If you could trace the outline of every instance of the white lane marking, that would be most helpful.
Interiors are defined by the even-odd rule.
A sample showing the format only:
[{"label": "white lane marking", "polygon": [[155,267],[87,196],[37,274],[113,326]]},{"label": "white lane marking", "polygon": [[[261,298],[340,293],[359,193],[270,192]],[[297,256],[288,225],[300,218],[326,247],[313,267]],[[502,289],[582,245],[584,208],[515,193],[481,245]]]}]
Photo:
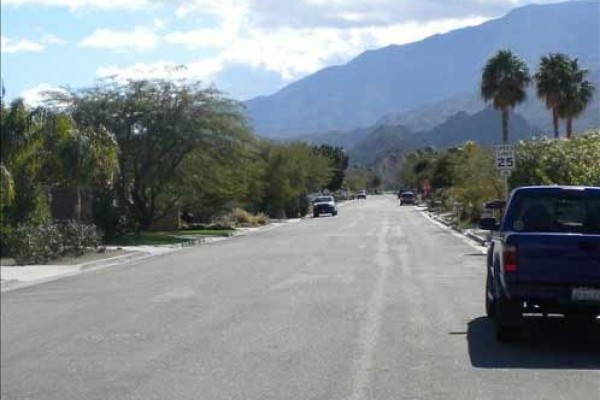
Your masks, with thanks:
[{"label": "white lane marking", "polygon": [[375,259],[375,263],[380,270],[378,275],[370,298],[369,299],[365,318],[362,324],[358,339],[357,348],[353,364],[352,375],[352,388],[350,396],[345,399],[349,400],[364,400],[366,397],[366,392],[371,380],[374,360],[374,354],[381,328],[382,322],[382,314],[385,298],[385,285],[387,281],[392,261],[388,252],[388,246],[386,240],[388,234],[389,228],[386,220],[378,235],[377,252]]}]

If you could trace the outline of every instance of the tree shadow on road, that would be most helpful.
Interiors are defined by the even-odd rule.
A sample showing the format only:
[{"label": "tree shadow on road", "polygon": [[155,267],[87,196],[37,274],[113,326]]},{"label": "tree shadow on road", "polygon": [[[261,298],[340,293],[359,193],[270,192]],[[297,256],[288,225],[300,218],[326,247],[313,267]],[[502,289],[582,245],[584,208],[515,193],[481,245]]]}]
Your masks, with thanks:
[{"label": "tree shadow on road", "polygon": [[471,321],[468,325],[467,339],[471,364],[478,368],[572,369],[600,369],[600,323],[572,326],[561,320],[548,320],[534,319],[526,321],[521,339],[517,343],[505,344],[496,342],[493,322],[487,318],[481,317]]}]

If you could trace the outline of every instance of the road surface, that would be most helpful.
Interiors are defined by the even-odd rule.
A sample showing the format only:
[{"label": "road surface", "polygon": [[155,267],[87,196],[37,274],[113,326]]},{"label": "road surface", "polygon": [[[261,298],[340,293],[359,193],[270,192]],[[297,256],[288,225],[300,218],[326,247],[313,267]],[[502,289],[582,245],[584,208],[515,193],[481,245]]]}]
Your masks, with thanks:
[{"label": "road surface", "polygon": [[570,329],[557,322],[549,325],[531,321],[520,344],[504,345],[495,343],[491,324],[483,315],[484,259],[481,251],[432,222],[411,206],[400,207],[392,196],[375,196],[340,208],[339,216],[305,220],[207,246],[191,248],[137,265],[106,269],[2,294],[1,377],[1,399],[207,399],[301,399],[346,400],[381,399],[600,399],[600,333],[592,329]]}]

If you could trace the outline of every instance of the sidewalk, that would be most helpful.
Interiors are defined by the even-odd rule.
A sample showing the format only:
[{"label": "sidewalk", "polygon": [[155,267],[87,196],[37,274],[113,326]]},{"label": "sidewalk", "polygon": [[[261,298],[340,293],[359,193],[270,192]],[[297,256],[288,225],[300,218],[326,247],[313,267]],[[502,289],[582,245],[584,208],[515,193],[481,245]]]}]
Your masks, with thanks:
[{"label": "sidewalk", "polygon": [[213,243],[232,239],[239,236],[245,236],[255,232],[273,229],[289,223],[298,223],[302,219],[293,219],[274,222],[263,226],[251,228],[240,228],[232,235],[227,237],[221,236],[192,237],[180,236],[189,240],[183,243],[152,246],[106,246],[106,250],[123,250],[126,254],[79,263],[71,263],[18,266],[0,266],[0,291],[3,292],[47,282],[74,275],[87,271],[114,266],[127,265],[147,259],[164,255],[187,247]]},{"label": "sidewalk", "polygon": [[78,263],[52,264],[17,266],[0,266],[0,291],[4,292],[6,291],[31,285],[50,281],[69,276],[75,275],[84,271],[103,268],[118,265],[127,265],[147,258],[154,257],[169,253],[178,249],[182,248],[182,246],[169,245],[167,246],[154,246],[106,247],[108,251],[119,249],[124,251],[125,253],[116,256],[98,259],[86,262]]}]

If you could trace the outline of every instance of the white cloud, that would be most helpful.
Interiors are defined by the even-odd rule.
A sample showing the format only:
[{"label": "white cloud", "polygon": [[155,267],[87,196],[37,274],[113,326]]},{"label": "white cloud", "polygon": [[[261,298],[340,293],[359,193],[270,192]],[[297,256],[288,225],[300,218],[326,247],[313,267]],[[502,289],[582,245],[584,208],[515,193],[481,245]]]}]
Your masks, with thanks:
[{"label": "white cloud", "polygon": [[[207,15],[217,19],[216,26],[168,33],[164,38],[167,43],[183,45],[189,49],[219,49],[217,57],[220,65],[241,64],[276,72],[288,81],[315,71],[332,62],[344,62],[366,50],[392,44],[402,44],[419,40],[431,35],[483,22],[490,17],[471,15],[459,18],[444,18],[427,21],[409,20],[403,15],[401,19],[397,13],[388,13],[399,8],[396,4],[401,3],[408,8],[415,8],[406,0],[357,0],[352,2],[339,0],[282,0],[275,2],[268,0],[192,0],[181,3],[176,12],[179,17],[196,18]],[[285,22],[265,27],[264,22],[275,15]],[[429,1],[439,7],[448,6],[449,3]],[[295,18],[307,18],[299,23],[293,23]],[[464,1],[460,3],[476,3],[481,0]],[[514,0],[492,0],[504,3]],[[293,22],[287,24],[287,19]]]},{"label": "white cloud", "polygon": [[220,49],[213,65],[241,64],[261,68],[279,73],[283,79],[291,80],[320,69],[332,61],[341,61],[348,60],[367,49],[380,47],[392,44],[402,44],[419,40],[434,34],[446,32],[456,28],[475,25],[485,21],[483,16],[464,19],[449,19],[425,23],[412,22],[380,27],[334,28],[280,28],[275,30],[249,29],[242,35],[234,35],[235,29],[229,31],[227,27],[221,26],[212,30],[204,29],[173,33],[166,36],[165,40],[170,43],[184,45],[190,48],[208,47]]},{"label": "white cloud", "polygon": [[423,23],[412,22],[385,27],[344,29],[334,28],[310,28],[301,29],[283,28],[273,31],[265,31],[258,29],[249,30],[244,36],[225,39],[218,39],[223,33],[222,26],[213,30],[197,30],[166,35],[165,40],[170,43],[177,43],[190,47],[206,47],[210,46],[219,50],[215,57],[200,59],[187,64],[183,67],[173,62],[164,60],[150,63],[140,63],[124,67],[112,65],[97,68],[98,77],[112,77],[120,81],[143,78],[148,79],[191,79],[210,83],[214,81],[224,69],[231,65],[244,65],[278,73],[287,82],[316,71],[335,61],[340,62],[348,60],[369,48],[376,48],[391,44],[401,44],[421,39],[436,33],[446,32],[455,28],[478,24],[486,19],[482,17],[475,17],[468,19],[454,19]]},{"label": "white cloud", "polygon": [[403,23],[410,21],[419,21],[424,22],[445,19],[462,19],[476,16],[497,17],[502,15],[516,6],[531,3],[554,3],[558,0],[394,0],[285,0],[281,1],[265,0],[246,0],[250,7],[252,20],[257,25],[265,28],[292,27],[298,28],[307,27],[329,27],[378,26]]},{"label": "white cloud", "polygon": [[252,0],[186,0],[176,8],[176,16],[182,18],[192,14],[208,14],[223,19],[229,18],[233,16],[249,14]]},{"label": "white cloud", "polygon": [[20,94],[26,104],[31,107],[36,107],[42,105],[44,101],[48,99],[47,92],[60,92],[65,94],[68,93],[65,89],[46,83],[41,83],[36,86],[23,90]]},{"label": "white cloud", "polygon": [[153,20],[153,26],[159,30],[162,30],[166,28],[167,23],[164,19],[157,17],[156,16]]},{"label": "white cloud", "polygon": [[170,61],[158,61],[150,63],[139,63],[126,67],[120,67],[113,65],[105,66],[97,68],[97,76],[101,78],[112,78],[120,82],[137,79],[169,79],[176,80],[183,79],[200,80],[208,83],[214,80],[216,74],[223,69],[223,60],[219,58],[212,58],[197,61],[184,65],[180,65]]},{"label": "white cloud", "polygon": [[41,44],[27,39],[21,39],[15,40],[2,36],[0,38],[0,52],[8,54],[8,53],[31,52],[39,52],[43,51],[45,47]]},{"label": "white cloud", "polygon": [[152,5],[153,1],[149,0],[2,0],[2,7],[11,6],[51,6],[64,7],[73,10],[88,8],[95,8],[107,10],[112,9],[127,9],[131,10],[136,9],[142,9]]},{"label": "white cloud", "polygon": [[67,41],[53,34],[46,34],[42,37],[41,41],[46,44],[55,44],[60,45],[67,44]]},{"label": "white cloud", "polygon": [[89,36],[83,39],[79,44],[81,47],[107,49],[118,51],[134,50],[135,51],[146,51],[154,49],[157,45],[158,41],[158,36],[150,29],[143,27],[135,27],[133,31],[116,31],[108,29],[98,29]]},{"label": "white cloud", "polygon": [[220,29],[211,29],[202,28],[184,32],[175,32],[165,35],[164,40],[169,43],[183,45],[189,49],[210,48],[222,48],[226,47],[233,42],[236,38],[224,34]]}]

